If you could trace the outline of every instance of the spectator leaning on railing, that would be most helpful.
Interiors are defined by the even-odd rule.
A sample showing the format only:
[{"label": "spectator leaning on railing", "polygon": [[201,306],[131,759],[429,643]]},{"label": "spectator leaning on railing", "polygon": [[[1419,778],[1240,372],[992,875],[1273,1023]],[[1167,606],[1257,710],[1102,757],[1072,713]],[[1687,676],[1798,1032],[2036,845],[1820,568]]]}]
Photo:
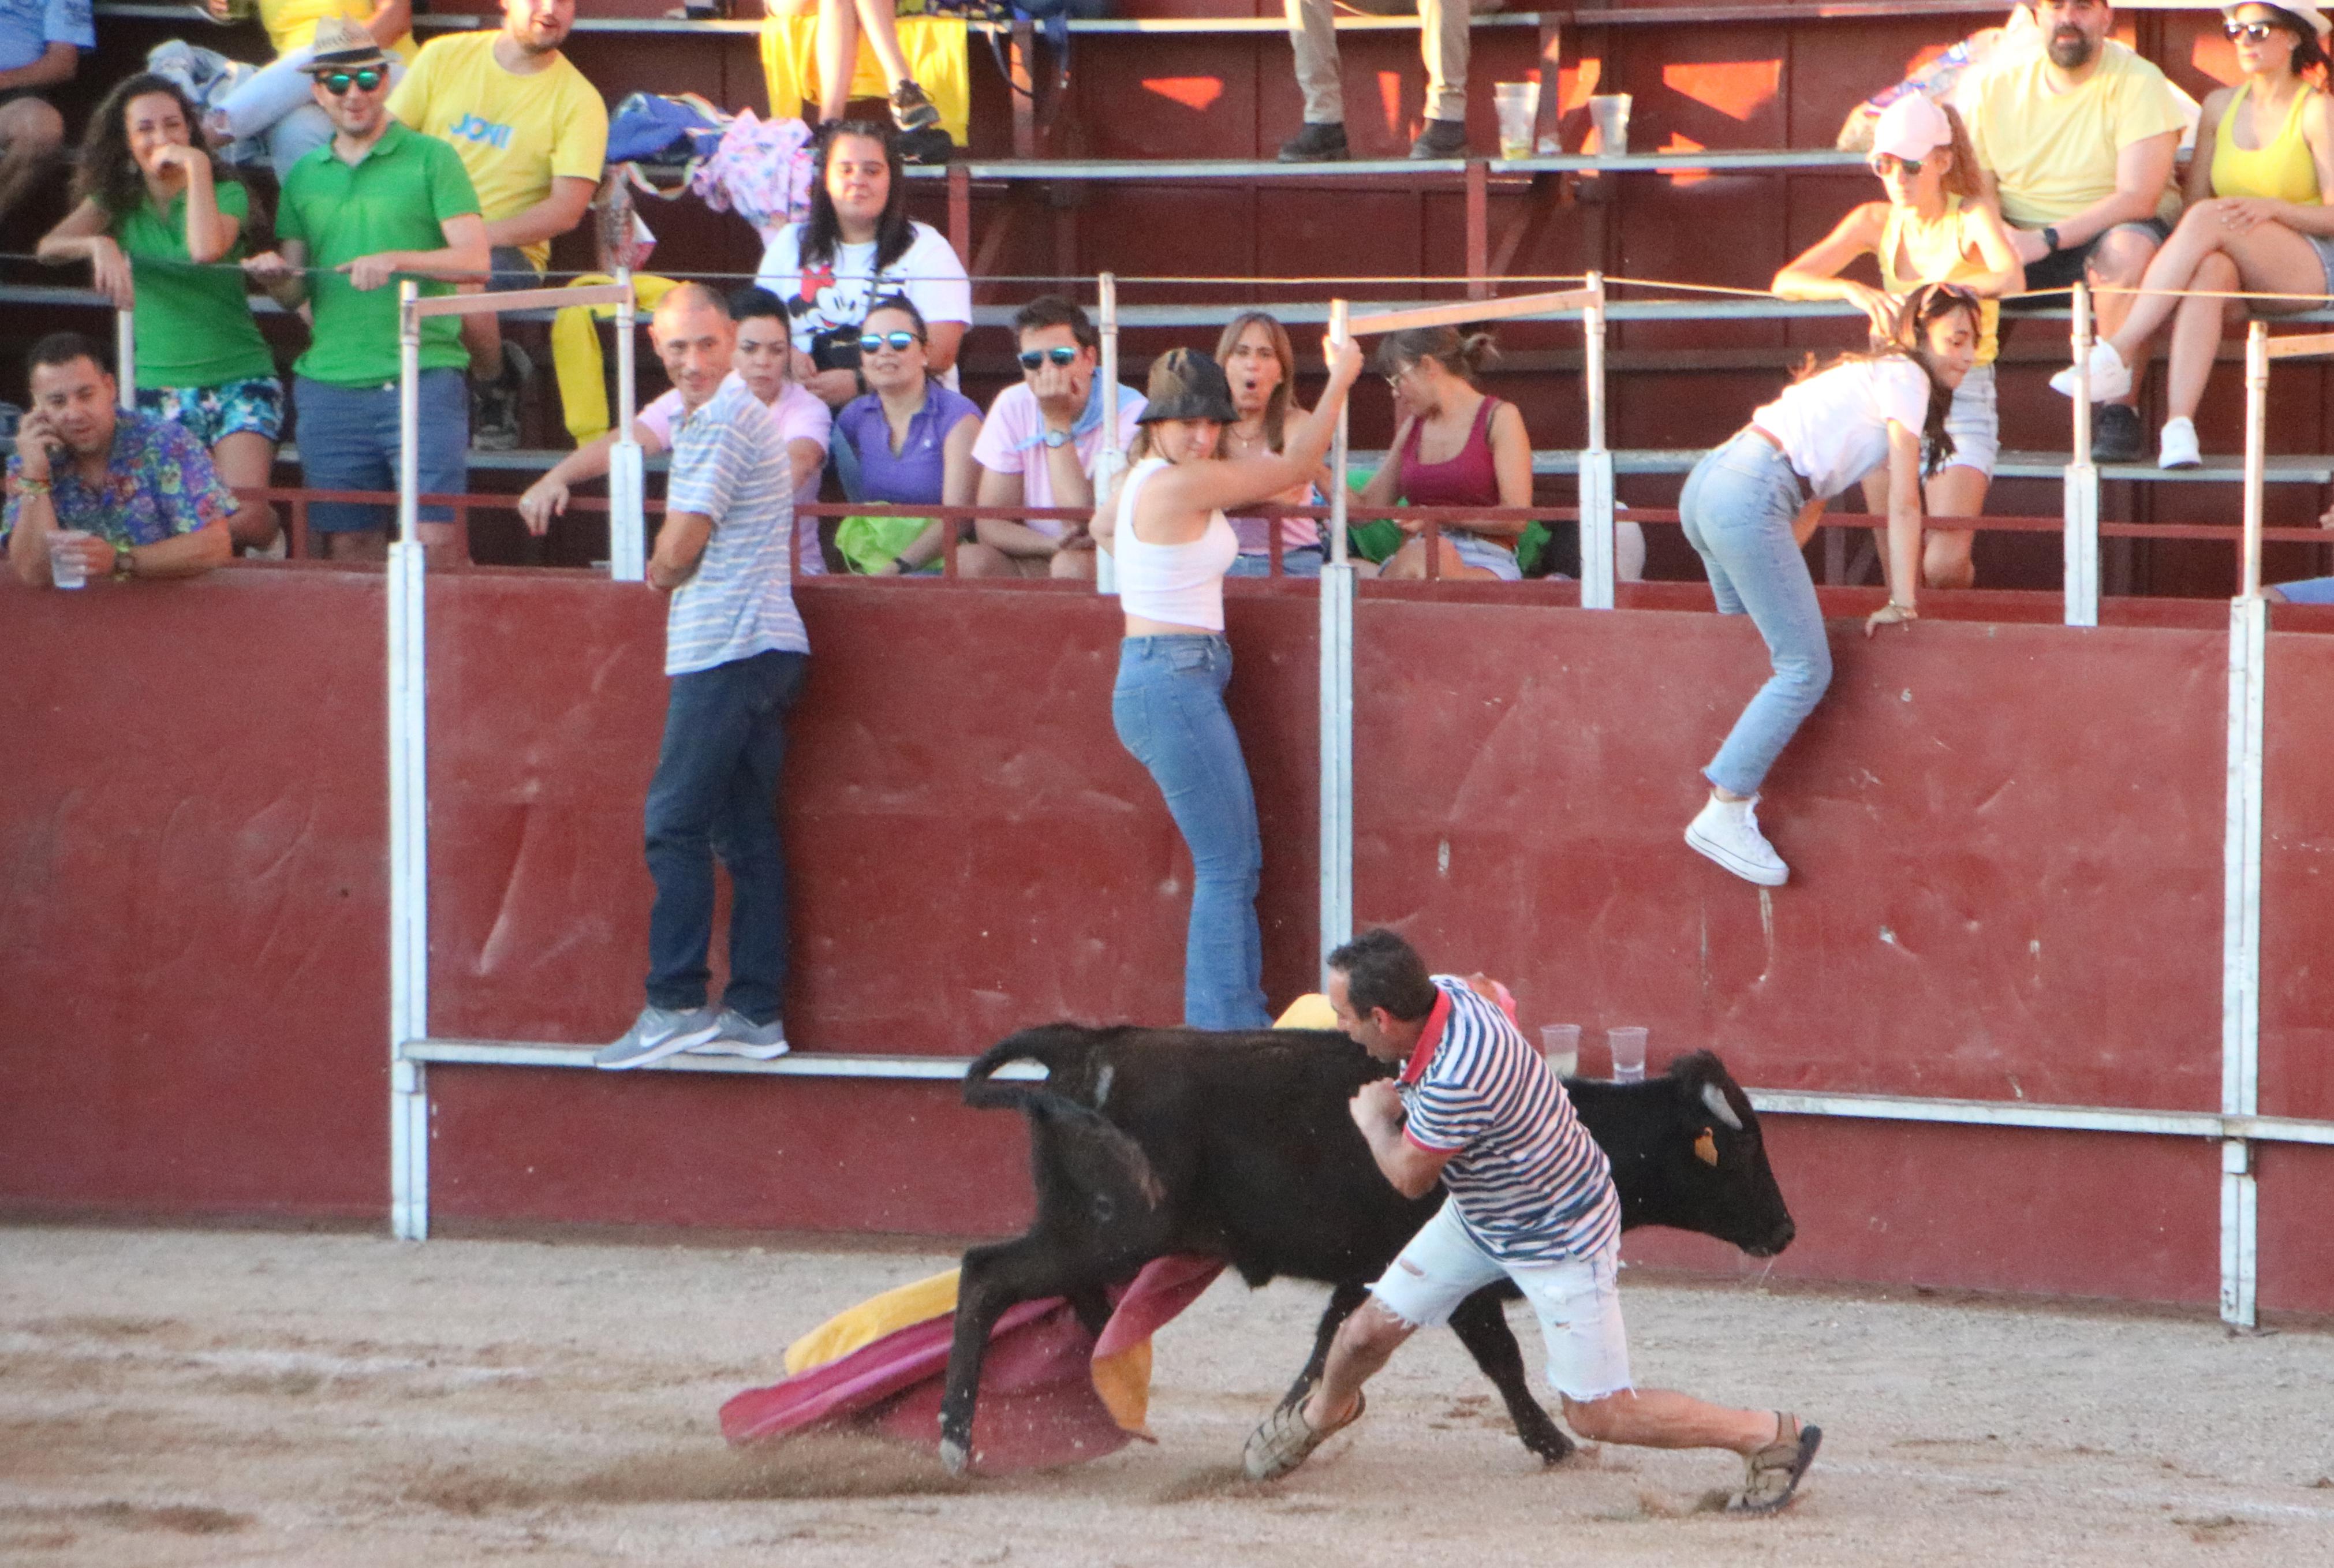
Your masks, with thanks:
[{"label": "spectator leaning on railing", "polygon": [[27,357],[32,407],[21,420],[6,474],[7,500],[0,515],[0,537],[18,581],[35,588],[52,583],[52,532],[75,530],[84,536],[71,543],[88,578],[163,578],[196,575],[227,561],[233,553],[226,521],[237,505],[198,440],[177,423],[138,409],[117,409],[118,386],[95,342],[69,332],[43,338]]},{"label": "spectator leaning on railing", "polygon": [[1866,631],[1915,620],[1922,528],[1921,481],[1953,452],[1946,423],[1953,390],[1974,363],[1982,330],[1980,299],[1956,284],[1930,284],[1914,291],[1888,351],[1844,355],[1827,369],[1802,376],[1731,438],[1702,457],[1689,476],[1678,504],[1683,532],[1704,563],[1720,613],[1749,615],[1769,648],[1773,672],[1740,717],[1705,771],[1712,794],[1685,832],[1687,844],[1730,871],[1760,886],[1781,886],[1789,870],[1757,827],[1754,807],[1768,771],[1828,687],[1831,661],[1824,623],[1802,549],[1828,499],[1884,464],[1888,476],[1890,602],[1867,619]]},{"label": "spectator leaning on railing", "polygon": [[[1100,334],[1083,309],[1061,296],[1043,295],[1024,305],[1013,320],[1023,380],[1002,390],[993,401],[972,452],[980,467],[978,497],[982,507],[1093,508],[1095,502],[1094,466],[1104,446],[1104,387],[1098,370]],[[1095,569],[1086,529],[1077,523],[1043,517],[1022,520],[981,518],[975,526],[979,543],[960,554],[960,571],[967,575],[1093,579]],[[1118,400],[1117,446],[1123,451],[1145,407],[1143,396],[1122,385]]]},{"label": "spectator leaning on railing", "polygon": [[[651,332],[681,400],[663,521],[646,572],[651,586],[670,594],[664,668],[671,681],[665,730],[645,809],[647,862],[657,889],[651,916],[647,1004],[627,1032],[593,1059],[603,1069],[637,1068],[685,1050],[768,1059],[788,1051],[781,1016],[787,943],[785,861],[775,816],[786,745],[786,718],[806,674],[809,644],[791,594],[788,541],[794,510],[786,455],[767,410],[734,374],[734,330],[721,297],[699,284],[680,284],[659,302]],[[728,871],[732,895],[727,986],[719,1014],[707,1005],[716,853]]]},{"label": "spectator leaning on railing", "polygon": [[[574,21],[575,0],[503,0],[503,24],[497,31],[447,34],[426,44],[389,99],[390,111],[408,126],[449,143],[459,155],[476,190],[493,255],[493,289],[540,287],[553,238],[574,228],[587,212],[603,171],[609,120],[601,94],[560,51]],[[527,366],[517,352],[506,355],[498,316],[481,312],[460,318],[474,387],[473,442],[483,450],[510,450],[518,442],[518,407]]]},{"label": "spectator leaning on railing", "polygon": [[[1520,413],[1514,406],[1480,391],[1473,378],[1494,351],[1488,332],[1462,334],[1452,327],[1431,327],[1392,332],[1381,343],[1375,363],[1394,391],[1398,421],[1393,451],[1360,495],[1364,506],[1389,506],[1399,498],[1413,506],[1529,507],[1532,503],[1532,450]],[[1528,524],[1484,520],[1440,526],[1439,573],[1445,578],[1518,580],[1517,544]],[[1425,574],[1424,523],[1404,521],[1399,526],[1412,536],[1382,565],[1382,577],[1417,580]]]},{"label": "spectator leaning on railing", "polygon": [[[410,33],[411,0],[258,0],[258,16],[278,56],[218,101],[206,120],[204,128],[216,146],[265,136],[268,160],[280,182],[305,153],[332,138],[332,121],[313,104],[307,74],[318,30],[327,19],[343,22],[363,32],[389,53],[392,90],[417,50]],[[231,20],[232,0],[203,0],[207,9],[220,22]]]},{"label": "spectator leaning on railing", "polygon": [[[794,499],[815,499],[834,420],[825,405],[786,379],[788,347],[782,306],[765,290],[749,286],[732,294],[728,305],[734,333],[731,379],[740,381],[768,413],[776,435],[787,457]],[[616,436],[611,431],[569,454],[524,493],[518,508],[529,533],[546,534],[551,519],[566,512],[571,486],[606,476]],[[677,383],[637,413],[632,438],[650,457],[670,449],[686,404]],[[805,529],[796,567],[803,573],[819,572],[817,531]]]},{"label": "spectator leaning on railing", "polygon": [[[861,369],[872,390],[835,414],[835,436],[849,445],[856,459],[859,486],[854,501],[906,505],[969,505],[975,503],[977,466],[972,452],[983,421],[972,400],[936,381],[930,373],[925,323],[914,306],[902,296],[877,300],[862,322]],[[935,519],[870,570],[873,575],[902,575],[935,567],[942,555],[944,526],[956,527]],[[845,556],[859,560],[861,553],[845,546]]]},{"label": "spectator leaning on railing", "polygon": [[[1772,292],[1788,300],[1844,299],[1866,313],[1874,333],[1884,341],[1893,334],[1903,299],[1921,283],[1958,283],[1984,299],[1977,362],[1956,389],[1946,428],[1953,441],[1953,462],[1927,480],[1926,510],[1932,516],[1974,516],[1982,512],[2000,448],[1993,364],[1997,354],[1998,297],[2020,288],[2023,271],[1999,215],[1980,199],[1977,170],[1957,112],[1914,91],[1891,104],[1877,120],[1871,164],[1887,196],[1853,209],[1830,235],[1788,265],[1773,280]],[[1974,582],[1972,531],[1934,529],[1924,541],[1924,580],[1930,588],[1963,588]],[[1837,275],[1855,257],[1875,255],[1883,284],[1879,289]],[[1886,511],[1885,478],[1866,476],[1867,511]]]},{"label": "spectator leaning on railing", "polygon": [[890,127],[870,120],[845,120],[826,129],[820,149],[807,221],[783,227],[761,257],[756,280],[786,303],[798,355],[796,378],[832,409],[865,393],[857,370],[859,327],[876,297],[899,294],[913,302],[928,323],[930,366],[946,386],[955,389],[958,351],[971,320],[970,286],[961,262],[943,235],[906,215],[907,188],[897,139]]},{"label": "spectator leaning on railing", "polygon": [[[2086,278],[2095,286],[2136,286],[2171,227],[2163,216],[2185,116],[2162,71],[2109,36],[2114,14],[2103,0],[2033,0],[2032,8],[2043,35],[2041,53],[1992,68],[1982,80],[1968,128],[1983,177],[1983,193],[2009,223],[2027,291],[2060,289]],[[2128,398],[2103,400],[2094,418],[2094,456],[2119,462],[2137,457],[2145,445],[2137,412]],[[2120,329],[2133,303],[2128,293],[2106,293],[2095,297],[2096,322],[2102,333]]]},{"label": "spectator leaning on railing", "polygon": [[[452,292],[448,281],[481,277],[488,265],[486,231],[468,177],[450,146],[405,128],[386,112],[387,62],[377,44],[359,35],[359,42],[318,51],[311,67],[315,100],[333,120],[334,139],[304,157],[285,183],[277,217],[278,249],[246,259],[244,269],[288,309],[307,302],[313,315],[311,345],[294,364],[294,403],[304,482],[312,489],[381,492],[396,488],[400,438],[398,275],[419,275],[428,294]],[[468,408],[463,374],[468,360],[456,318],[433,315],[420,323],[417,467],[422,494],[459,494],[466,490]],[[387,516],[377,505],[317,502],[309,508],[308,525],[328,557],[378,560],[385,553]],[[450,563],[458,535],[445,507],[423,507],[418,535],[436,563]]]},{"label": "spectator leaning on railing", "polygon": [[46,159],[64,142],[64,120],[43,92],[71,81],[77,72],[80,54],[96,48],[90,0],[0,0],[0,219],[26,194]]},{"label": "spectator leaning on railing", "polygon": [[[233,265],[244,253],[250,197],[239,180],[219,177],[198,138],[194,109],[174,82],[143,72],[120,82],[92,111],[73,182],[74,209],[38,243],[38,258],[49,264],[86,260],[96,286],[133,314],[137,407],[181,425],[207,448],[224,482],[241,491],[267,487],[283,421],[283,390],[273,356],[248,309],[244,276]],[[228,524],[236,545],[265,550],[279,537],[275,513],[264,500],[241,503]]]},{"label": "spectator leaning on railing", "polygon": [[[2121,327],[2095,344],[2090,367],[2093,397],[2115,396],[2131,389],[2145,366],[2147,341],[2168,317],[2174,321],[2168,378],[2168,419],[2161,434],[2159,467],[2195,467],[2202,460],[2194,424],[2226,320],[2305,310],[2334,290],[2334,101],[2326,91],[2328,18],[2312,6],[2243,4],[2225,8],[2225,27],[2246,80],[2208,95],[2186,180],[2188,209],[2141,281],[2145,290],[2242,291],[2307,297],[2241,301],[2154,293],[2136,299]],[[2051,379],[2052,388],[2072,397],[2074,374],[2069,370]]]}]

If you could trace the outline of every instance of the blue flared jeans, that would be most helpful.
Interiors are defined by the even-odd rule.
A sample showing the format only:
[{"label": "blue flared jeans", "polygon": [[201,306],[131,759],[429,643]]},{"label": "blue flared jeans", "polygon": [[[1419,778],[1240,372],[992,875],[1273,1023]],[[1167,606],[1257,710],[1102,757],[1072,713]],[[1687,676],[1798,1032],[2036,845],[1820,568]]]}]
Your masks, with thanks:
[{"label": "blue flared jeans", "polygon": [[1191,634],[1128,638],[1124,641],[1113,703],[1114,726],[1120,740],[1153,777],[1190,851],[1195,869],[1185,958],[1184,1023],[1211,1029],[1261,1028],[1271,1024],[1261,986],[1261,938],[1255,904],[1260,880],[1261,845],[1253,792],[1238,738],[1222,700],[1233,665],[1229,643],[1222,636]]},{"label": "blue flared jeans", "polygon": [[1689,476],[1679,503],[1684,536],[1702,555],[1720,613],[1749,615],[1769,648],[1773,672],[1739,717],[1704,774],[1711,782],[1737,795],[1755,795],[1775,760],[1827,690],[1833,671],[1825,629],[1810,575],[1792,530],[1806,491],[1782,452],[1747,429],[1703,457]]}]

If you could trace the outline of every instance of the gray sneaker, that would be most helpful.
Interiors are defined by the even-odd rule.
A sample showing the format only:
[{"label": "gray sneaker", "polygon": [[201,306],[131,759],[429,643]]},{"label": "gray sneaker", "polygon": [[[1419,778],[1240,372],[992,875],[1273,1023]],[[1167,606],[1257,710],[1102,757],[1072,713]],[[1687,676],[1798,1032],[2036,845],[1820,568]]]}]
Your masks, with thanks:
[{"label": "gray sneaker", "polygon": [[734,1056],[757,1060],[770,1060],[787,1053],[791,1047],[785,1035],[782,1018],[775,1018],[767,1024],[756,1024],[734,1009],[724,1008],[710,1039],[688,1048],[692,1054]]},{"label": "gray sneaker", "polygon": [[623,1070],[643,1066],[687,1050],[713,1037],[719,1027],[710,1006],[684,1011],[665,1009],[651,1005],[645,1007],[623,1036],[594,1054],[593,1066],[607,1070]]}]

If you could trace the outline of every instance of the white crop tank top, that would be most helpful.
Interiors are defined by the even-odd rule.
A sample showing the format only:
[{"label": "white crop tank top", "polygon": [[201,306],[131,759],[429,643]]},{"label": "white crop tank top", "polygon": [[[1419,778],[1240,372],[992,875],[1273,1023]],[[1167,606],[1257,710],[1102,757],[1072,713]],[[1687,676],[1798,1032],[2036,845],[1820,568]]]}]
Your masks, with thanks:
[{"label": "white crop tank top", "polygon": [[1222,581],[1239,553],[1238,538],[1220,509],[1212,513],[1202,536],[1188,544],[1170,545],[1148,544],[1136,537],[1133,521],[1137,494],[1154,474],[1169,466],[1165,458],[1151,457],[1137,465],[1128,475],[1122,488],[1113,543],[1119,596],[1124,612],[1173,624],[1193,626],[1218,632],[1223,630]]}]

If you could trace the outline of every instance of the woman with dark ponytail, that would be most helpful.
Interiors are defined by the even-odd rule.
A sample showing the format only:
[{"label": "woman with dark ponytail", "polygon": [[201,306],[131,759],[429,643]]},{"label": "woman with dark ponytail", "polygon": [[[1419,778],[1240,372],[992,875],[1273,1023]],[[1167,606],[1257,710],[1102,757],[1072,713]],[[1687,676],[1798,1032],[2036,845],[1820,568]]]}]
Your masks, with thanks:
[{"label": "woman with dark ponytail", "polygon": [[[1394,390],[1398,426],[1390,457],[1360,495],[1364,508],[1394,505],[1522,508],[1532,503],[1532,448],[1517,407],[1482,392],[1475,377],[1495,352],[1490,334],[1436,326],[1394,332],[1382,341],[1376,365]],[[1518,580],[1517,545],[1526,524],[1487,520],[1442,527],[1440,575],[1446,578]],[[1426,567],[1422,524],[1404,522],[1402,529],[1413,535],[1384,563],[1382,576],[1421,579]]]},{"label": "woman with dark ponytail", "polygon": [[1822,618],[1802,549],[1828,499],[1878,468],[1887,472],[1889,603],[1867,619],[1866,630],[1913,621],[1922,573],[1923,479],[1953,455],[1945,423],[1954,391],[1975,362],[1982,329],[1982,302],[1958,284],[1929,284],[1908,295],[1892,340],[1873,351],[1844,355],[1824,369],[1809,370],[1694,467],[1679,501],[1684,534],[1703,559],[1721,614],[1749,614],[1770,649],[1773,673],[1739,717],[1704,774],[1712,787],[1709,800],[1685,832],[1686,843],[1729,871],[1760,886],[1782,886],[1789,870],[1758,829],[1754,808],[1769,769],[1828,688],[1832,668]]}]

